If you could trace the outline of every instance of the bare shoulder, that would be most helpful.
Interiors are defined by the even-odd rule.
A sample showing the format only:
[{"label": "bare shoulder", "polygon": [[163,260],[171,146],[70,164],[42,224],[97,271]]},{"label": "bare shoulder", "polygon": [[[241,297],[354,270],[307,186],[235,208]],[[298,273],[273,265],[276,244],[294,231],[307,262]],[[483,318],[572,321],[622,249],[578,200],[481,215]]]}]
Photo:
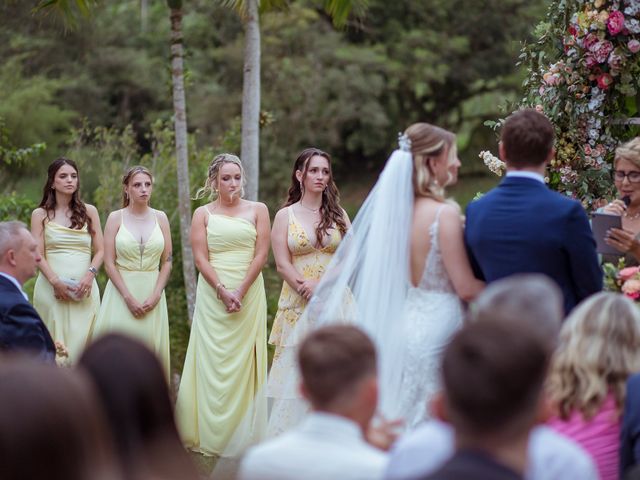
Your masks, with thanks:
[{"label": "bare shoulder", "polygon": [[45,218],[47,214],[45,209],[41,207],[37,207],[39,208],[34,209],[32,213],[32,219],[37,220],[41,220]]},{"label": "bare shoulder", "polygon": [[265,213],[265,211],[268,215],[268,207],[263,203],[262,202],[250,201],[246,201],[249,202],[256,212],[257,214],[258,212]]},{"label": "bare shoulder", "polygon": [[96,207],[95,206],[91,204],[85,203],[85,207],[89,215],[98,215],[98,211]]},{"label": "bare shoulder", "polygon": [[115,210],[110,213],[107,219],[107,223],[121,222],[123,209],[118,209],[120,210]]},{"label": "bare shoulder", "polygon": [[289,205],[278,210],[274,218],[274,222],[279,221],[281,221],[286,218],[288,219],[288,210],[290,207]]}]

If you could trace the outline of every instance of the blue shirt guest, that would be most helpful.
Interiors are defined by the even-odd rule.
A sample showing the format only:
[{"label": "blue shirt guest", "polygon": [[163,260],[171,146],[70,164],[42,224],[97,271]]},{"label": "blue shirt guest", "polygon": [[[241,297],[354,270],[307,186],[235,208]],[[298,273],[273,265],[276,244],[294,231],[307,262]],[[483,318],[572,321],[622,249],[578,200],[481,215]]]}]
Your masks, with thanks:
[{"label": "blue shirt guest", "polygon": [[53,363],[55,359],[55,345],[46,327],[37,312],[29,302],[26,293],[22,290],[22,286],[27,280],[35,275],[37,270],[37,265],[41,258],[38,252],[37,243],[23,222],[14,221],[0,222],[0,351],[25,351],[33,354],[47,362]]}]

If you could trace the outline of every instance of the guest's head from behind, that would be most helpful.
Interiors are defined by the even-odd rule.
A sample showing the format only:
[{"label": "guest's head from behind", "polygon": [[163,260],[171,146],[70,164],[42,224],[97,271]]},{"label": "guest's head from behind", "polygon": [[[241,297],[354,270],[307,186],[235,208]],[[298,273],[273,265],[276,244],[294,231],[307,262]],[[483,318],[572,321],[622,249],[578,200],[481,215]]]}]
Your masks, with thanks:
[{"label": "guest's head from behind", "polygon": [[613,177],[616,188],[620,197],[629,197],[630,202],[636,206],[640,201],[640,137],[637,137],[616,148],[615,152]]},{"label": "guest's head from behind", "polygon": [[98,339],[87,348],[77,364],[93,381],[113,434],[116,452],[124,477],[129,478],[141,475],[147,475],[159,479],[190,478],[192,467],[181,445],[174,418],[172,403],[163,368],[156,357],[146,346],[135,340],[119,334],[108,334]]},{"label": "guest's head from behind", "polygon": [[609,395],[613,395],[617,407],[620,411],[624,403],[626,381],[629,375],[640,370],[640,313],[633,301],[622,295],[606,292],[601,292],[586,299],[573,310],[563,325],[558,348],[553,358],[548,388],[550,399],[557,408],[560,418],[567,419],[575,411],[580,412],[586,420],[591,419],[600,409]]},{"label": "guest's head from behind", "polygon": [[472,305],[469,315],[469,321],[499,320],[521,324],[533,329],[534,333],[539,334],[541,339],[548,344],[550,353],[554,350],[557,344],[562,321],[564,317],[563,297],[558,285],[548,277],[542,274],[530,274],[513,275],[491,283],[478,297]]},{"label": "guest's head from behind", "polygon": [[234,199],[242,198],[244,195],[244,187],[246,182],[244,169],[241,161],[238,156],[228,153],[224,153],[216,156],[211,162],[207,170],[207,178],[203,186],[196,193],[195,199],[199,199],[207,196],[212,200],[217,198],[226,203],[232,203]]},{"label": "guest's head from behind", "polygon": [[0,362],[0,465],[2,480],[42,479],[61,480],[114,479],[109,437],[103,416],[89,380],[77,372],[39,363],[20,357],[1,357]]},{"label": "guest's head from behind", "polygon": [[456,183],[460,164],[457,154],[456,138],[453,133],[439,127],[426,123],[415,123],[406,129],[405,134],[410,142],[410,148],[413,159],[413,183],[416,196],[430,197],[443,200],[443,188]]},{"label": "guest's head from behind", "polygon": [[468,324],[454,336],[444,353],[442,364],[443,393],[433,401],[435,413],[441,418],[450,422],[454,427],[459,448],[476,448],[485,445],[493,446],[514,444],[526,438],[544,410],[543,387],[548,365],[548,348],[532,330],[523,325],[501,320],[486,320]]},{"label": "guest's head from behind", "polygon": [[375,347],[367,335],[357,327],[345,325],[336,325],[321,328],[311,333],[301,344],[298,354],[298,361],[302,379],[301,389],[304,397],[308,399],[314,410],[348,417],[365,429],[376,411],[378,395],[378,389]]},{"label": "guest's head from behind", "polygon": [[122,206],[126,207],[132,204],[147,205],[149,204],[153,187],[153,175],[145,166],[133,166],[124,175],[122,180],[123,190],[123,195]]},{"label": "guest's head from behind", "polygon": [[[339,192],[333,178],[331,159],[329,154],[317,148],[305,148],[298,156],[295,161],[291,177],[291,183],[288,193],[288,197],[283,207],[286,207],[298,202],[304,205],[305,197],[321,196],[320,212],[321,220],[317,227],[316,238],[320,239],[324,238],[330,228],[335,224],[342,235],[346,233],[347,227],[340,204]],[[313,199],[307,198],[307,203],[313,203]]]},{"label": "guest's head from behind", "polygon": [[0,272],[7,274],[14,278],[22,285],[37,273],[37,266],[41,259],[35,239],[29,231],[24,223],[17,221],[8,221],[6,222],[0,222]]},{"label": "guest's head from behind", "polygon": [[543,169],[555,154],[553,146],[555,136],[554,127],[545,115],[533,109],[522,109],[512,114],[506,119],[501,131],[499,149],[501,159],[506,162],[508,168],[517,170],[522,169]]},{"label": "guest's head from behind", "polygon": [[47,179],[43,188],[43,195],[38,207],[43,209],[47,213],[42,221],[53,219],[54,212],[60,201],[67,200],[69,205],[71,226],[72,229],[81,229],[86,223],[91,232],[91,219],[88,214],[86,207],[80,196],[80,179],[78,167],[74,161],[65,157],[59,157],[50,164],[47,171]]}]

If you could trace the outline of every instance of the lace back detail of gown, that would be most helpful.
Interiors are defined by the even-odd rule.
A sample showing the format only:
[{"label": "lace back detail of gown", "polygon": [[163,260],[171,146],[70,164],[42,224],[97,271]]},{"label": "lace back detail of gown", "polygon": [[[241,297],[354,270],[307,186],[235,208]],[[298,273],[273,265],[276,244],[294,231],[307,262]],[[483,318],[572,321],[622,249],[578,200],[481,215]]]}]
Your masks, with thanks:
[{"label": "lace back detail of gown", "polygon": [[441,205],[438,209],[434,221],[429,228],[429,233],[431,244],[430,250],[425,261],[425,266],[423,274],[418,286],[419,289],[434,291],[438,292],[455,293],[453,286],[446,271],[442,257],[439,244],[439,233],[440,215],[445,205]]}]

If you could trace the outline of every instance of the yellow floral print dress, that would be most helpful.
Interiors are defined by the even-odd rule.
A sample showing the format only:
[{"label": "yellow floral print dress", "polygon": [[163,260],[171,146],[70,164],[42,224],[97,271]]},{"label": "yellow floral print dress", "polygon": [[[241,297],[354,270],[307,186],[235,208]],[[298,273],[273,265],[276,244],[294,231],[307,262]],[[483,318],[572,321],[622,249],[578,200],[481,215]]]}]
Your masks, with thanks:
[{"label": "yellow floral print dress", "polygon": [[[275,352],[267,386],[267,397],[282,398],[283,394],[283,383],[288,375],[296,369],[295,363],[290,365],[289,359],[296,357],[292,355],[282,355],[284,350],[296,346],[290,334],[308,303],[285,280],[283,284],[271,333],[269,343],[275,345]],[[321,248],[316,248],[310,241],[306,231],[296,218],[291,206],[287,208],[288,214],[288,224],[287,243],[292,258],[292,262],[297,271],[301,273],[304,279],[320,279],[337,248],[342,238],[338,228],[331,229],[329,242]]]}]

